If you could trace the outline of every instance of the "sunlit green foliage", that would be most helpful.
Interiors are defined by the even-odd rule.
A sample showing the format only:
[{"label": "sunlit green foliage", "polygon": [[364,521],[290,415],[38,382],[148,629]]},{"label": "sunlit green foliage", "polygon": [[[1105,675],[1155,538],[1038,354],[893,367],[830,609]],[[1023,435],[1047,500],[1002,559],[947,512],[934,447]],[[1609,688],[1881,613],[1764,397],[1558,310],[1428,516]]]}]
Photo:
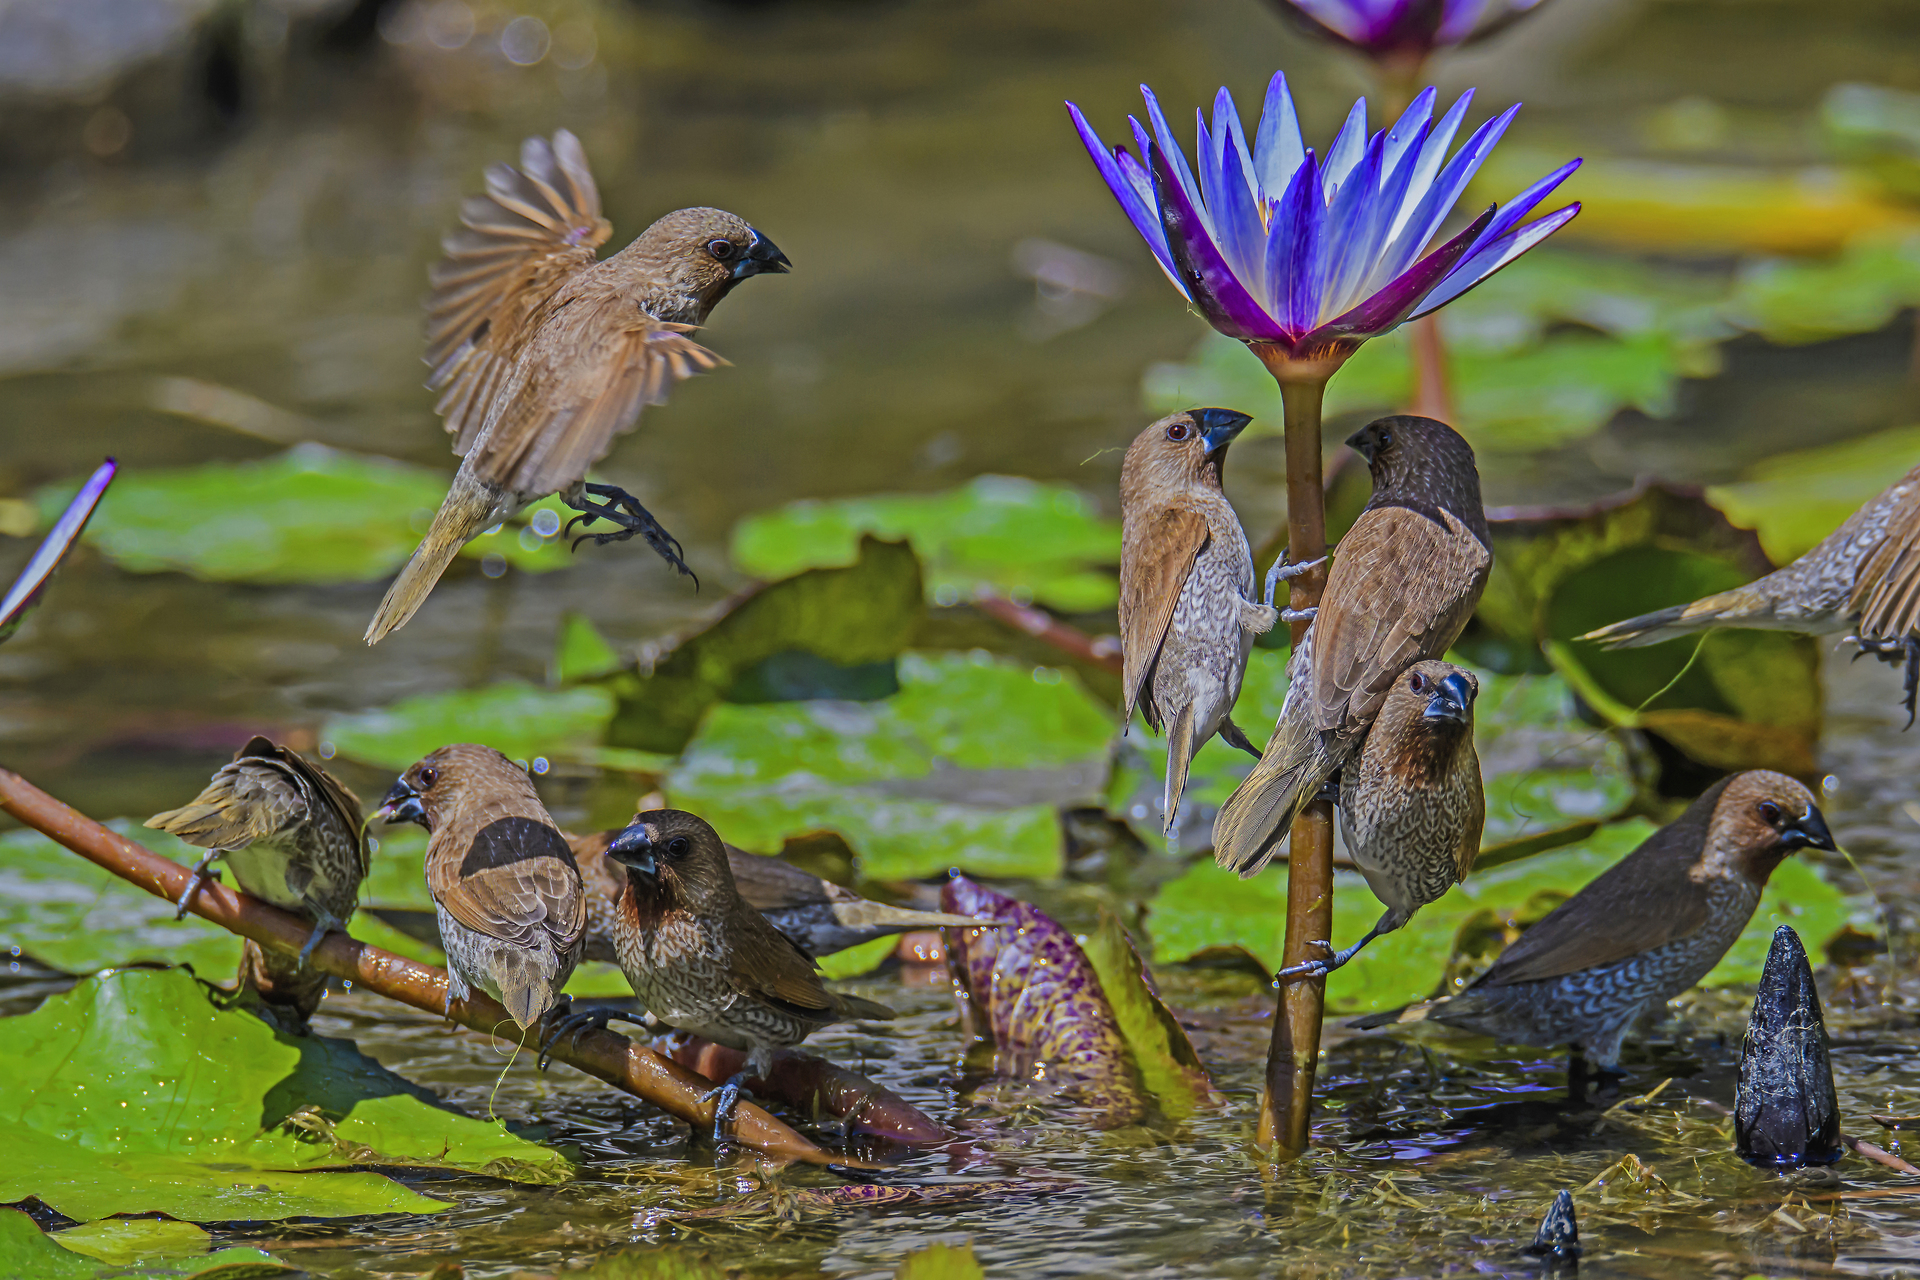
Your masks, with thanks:
[{"label": "sunlit green foliage", "polygon": [[148,1275],[198,1277],[202,1280],[257,1280],[296,1273],[296,1269],[254,1248],[229,1248],[209,1253],[209,1234],[191,1223],[146,1219],[111,1219],[84,1223],[48,1236],[21,1210],[0,1207],[0,1274],[25,1280],[105,1280]]},{"label": "sunlit green foliage", "polygon": [[1755,530],[1770,560],[1782,566],[1812,549],[1857,510],[1909,471],[1920,457],[1920,425],[1908,425],[1835,444],[1779,455],[1750,467],[1739,482],[1708,488],[1707,497],[1736,525]]},{"label": "sunlit green foliage", "polygon": [[613,694],[594,686],[555,690],[508,682],[477,689],[415,696],[378,709],[334,717],[324,724],[322,736],[340,754],[386,768],[402,770],[443,744],[472,742],[493,747],[523,764],[541,756],[590,760],[614,711]]}]

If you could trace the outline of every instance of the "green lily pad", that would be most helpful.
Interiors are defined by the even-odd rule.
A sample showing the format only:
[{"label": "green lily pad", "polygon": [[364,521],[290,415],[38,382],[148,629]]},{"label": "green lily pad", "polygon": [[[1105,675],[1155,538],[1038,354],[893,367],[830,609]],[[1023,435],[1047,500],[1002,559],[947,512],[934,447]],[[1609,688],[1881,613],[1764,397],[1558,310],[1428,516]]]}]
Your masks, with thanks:
[{"label": "green lily pad", "polygon": [[1070,677],[1052,668],[1028,668],[980,655],[905,655],[899,664],[900,692],[876,703],[817,702],[714,706],[665,785],[675,804],[701,812],[731,841],[745,848],[776,852],[787,835],[818,829],[838,830],[857,852],[862,876],[880,879],[924,877],[957,866],[985,875],[1047,877],[1059,874],[1062,853],[1056,805],[1097,796],[1105,779],[1105,756],[1114,731],[1111,714]]},{"label": "green lily pad", "polygon": [[1841,83],[1830,88],[1822,104],[1819,118],[1835,153],[1868,171],[1891,192],[1907,201],[1920,200],[1920,94],[1889,87],[1859,83]]},{"label": "green lily pad", "polygon": [[1920,303],[1920,235],[1870,235],[1848,244],[1837,257],[1814,260],[1775,258],[1750,262],[1743,267],[1725,311],[1732,321],[1784,346],[1822,341],[1849,334],[1873,332],[1888,326],[1901,311]]},{"label": "green lily pad", "polygon": [[970,1242],[957,1245],[936,1244],[906,1255],[894,1274],[894,1280],[986,1280],[986,1273],[975,1255]]},{"label": "green lily pad", "polygon": [[862,976],[875,970],[897,951],[900,939],[896,936],[889,935],[872,939],[835,953],[818,958],[817,963],[825,978],[837,980]]},{"label": "green lily pad", "polygon": [[1775,456],[1748,469],[1740,482],[1708,488],[1707,497],[1734,525],[1755,530],[1770,561],[1783,566],[1810,550],[1865,504],[1901,478],[1920,457],[1920,425],[1900,427],[1837,444]]},{"label": "green lily pad", "polygon": [[1082,953],[1093,969],[1146,1088],[1160,1100],[1162,1110],[1174,1117],[1184,1116],[1215,1098],[1212,1081],[1184,1029],[1159,996],[1150,972],[1124,927],[1111,912],[1103,910],[1098,927],[1089,935],[1077,939]]},{"label": "green lily pad", "polygon": [[609,746],[672,754],[684,749],[707,709],[723,699],[759,704],[815,697],[882,699],[897,688],[892,662],[906,648],[925,611],[919,563],[910,546],[862,536],[851,567],[812,569],[735,597],[706,628],[669,644],[640,671],[621,671],[602,681],[619,699],[608,737]]},{"label": "green lily pad", "polygon": [[[270,583],[324,583],[375,580],[396,571],[411,553],[445,495],[450,477],[439,472],[305,443],[267,460],[236,463],[212,462],[177,470],[123,472],[114,487],[113,500],[97,512],[84,537],[119,567],[137,573],[176,571],[207,580]],[[572,514],[549,498],[500,530],[478,537],[461,552],[470,558],[496,555],[524,571],[544,571],[564,567],[570,559],[562,538],[542,538],[526,524],[541,507]],[[35,496],[44,520],[50,523],[73,495],[75,485],[50,485]]]},{"label": "green lily pad", "polygon": [[803,501],[741,521],[734,532],[732,556],[741,570],[765,578],[783,577],[807,568],[854,564],[862,535],[910,541],[925,567],[927,592],[940,604],[954,604],[984,589],[1071,613],[1111,608],[1116,601],[1120,534],[1119,523],[1101,518],[1086,497],[1072,488],[1015,477],[982,476],[955,490],[933,494],[890,494],[835,501]]},{"label": "green lily pad", "polygon": [[0,1172],[0,1203],[35,1196],[69,1217],[91,1219],[124,1213],[159,1213],[198,1222],[435,1211],[446,1206],[376,1173],[342,1171],[373,1166],[462,1169],[520,1181],[554,1183],[572,1175],[564,1156],[510,1135],[500,1126],[458,1115],[338,1039],[283,1037],[250,1013],[220,1008],[206,988],[183,969],[105,972],[12,1021],[0,1047],[0,1142],[18,1157]]},{"label": "green lily pad", "polygon": [[48,1236],[20,1209],[0,1208],[0,1275],[28,1280],[119,1280],[125,1277],[151,1275],[202,1277],[206,1280],[244,1280],[292,1274],[298,1270],[255,1248],[233,1248],[207,1253],[208,1234],[190,1223],[153,1220],[110,1220],[87,1223]]},{"label": "green lily pad", "polygon": [[678,1249],[646,1249],[607,1254],[583,1272],[575,1273],[583,1280],[726,1280],[728,1271],[706,1255]]},{"label": "green lily pad", "polygon": [[507,681],[486,688],[416,696],[379,709],[331,717],[323,727],[322,737],[337,753],[374,765],[401,771],[438,747],[457,742],[476,742],[496,748],[511,759],[529,762],[541,757],[592,758],[614,710],[614,694],[598,686],[553,690]]}]

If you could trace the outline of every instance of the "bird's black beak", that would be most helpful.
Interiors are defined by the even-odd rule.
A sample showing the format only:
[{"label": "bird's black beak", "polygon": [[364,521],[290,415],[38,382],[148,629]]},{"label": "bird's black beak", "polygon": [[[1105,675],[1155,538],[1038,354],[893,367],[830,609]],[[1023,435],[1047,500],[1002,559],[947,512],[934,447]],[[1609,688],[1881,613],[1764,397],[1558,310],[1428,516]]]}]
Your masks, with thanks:
[{"label": "bird's black beak", "polygon": [[1251,420],[1250,415],[1234,410],[1222,408],[1202,408],[1191,411],[1190,416],[1200,430],[1206,453],[1211,456],[1226,448],[1242,431]]},{"label": "bird's black beak", "polygon": [[1830,851],[1838,851],[1836,843],[1822,813],[1817,806],[1810,805],[1807,813],[1781,830],[1781,842],[1786,849],[1793,850],[1810,847]]},{"label": "bird's black beak", "polygon": [[622,830],[607,849],[607,854],[628,868],[651,877],[658,873],[653,843],[645,826],[641,824],[634,824]]},{"label": "bird's black beak", "polygon": [[1463,724],[1468,722],[1471,708],[1477,695],[1477,689],[1466,676],[1457,673],[1440,680],[1423,714],[1423,718],[1432,721],[1444,721]]},{"label": "bird's black beak", "polygon": [[760,274],[791,272],[791,263],[781,250],[756,229],[751,229],[753,239],[747,251],[738,261],[733,269],[731,278],[736,281]]},{"label": "bird's black beak", "polygon": [[388,826],[412,821],[424,827],[428,825],[427,816],[421,797],[405,780],[397,780],[385,796],[378,814]]},{"label": "bird's black beak", "polygon": [[1365,428],[1346,439],[1345,444],[1363,457],[1371,467],[1377,448],[1377,437],[1370,428]]}]

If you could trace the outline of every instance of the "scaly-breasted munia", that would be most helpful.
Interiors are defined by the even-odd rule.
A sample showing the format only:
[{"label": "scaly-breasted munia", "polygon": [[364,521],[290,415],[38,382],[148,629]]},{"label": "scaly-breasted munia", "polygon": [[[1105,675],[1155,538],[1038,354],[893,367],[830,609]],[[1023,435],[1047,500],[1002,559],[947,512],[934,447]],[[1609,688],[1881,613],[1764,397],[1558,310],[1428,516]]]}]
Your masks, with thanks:
[{"label": "scaly-breasted munia", "polygon": [[1605,626],[1579,637],[1613,648],[1639,647],[1719,627],[1778,630],[1818,635],[1850,630],[1861,651],[1904,666],[1904,702],[1911,726],[1920,689],[1920,466],[1859,510],[1811,551],[1778,570],[1742,587]]},{"label": "scaly-breasted munia", "polygon": [[1418,909],[1440,898],[1470,871],[1484,827],[1485,803],[1479,762],[1473,741],[1473,709],[1479,686],[1473,674],[1442,660],[1427,660],[1407,669],[1389,692],[1358,756],[1341,771],[1338,805],[1347,851],[1387,910],[1364,937],[1330,957],[1281,970],[1279,977],[1323,976],[1348,962],[1373,939],[1403,927]]},{"label": "scaly-breasted munia", "polygon": [[243,892],[316,922],[297,958],[266,950],[249,939],[243,951],[241,982],[270,1003],[295,1009],[302,1020],[312,1016],[325,992],[325,976],[305,967],[312,952],[328,931],[344,931],[358,904],[359,888],[369,869],[361,807],[354,794],[325,771],[292,750],[255,735],[213,776],[209,785],[188,805],[152,816],[144,824],[211,851],[201,860],[180,900],[181,915],[215,860],[225,859]]},{"label": "scaly-breasted munia", "polygon": [[[640,812],[608,847],[607,855],[624,866],[628,879],[612,924],[620,966],[642,1004],[655,1021],[746,1053],[744,1070],[722,1086],[715,1121],[716,1138],[723,1136],[744,1079],[767,1075],[777,1050],[798,1044],[816,1029],[845,1020],[892,1019],[894,1011],[869,1001],[832,992],[825,987],[810,956],[740,897],[721,838],[707,822],[682,810]],[[552,1024],[546,1044],[588,1025],[604,1025],[604,1012],[584,1009]]]},{"label": "scaly-breasted munia", "polygon": [[1124,716],[1129,722],[1137,704],[1150,728],[1166,733],[1168,748],[1162,828],[1173,831],[1192,756],[1214,733],[1257,758],[1260,753],[1231,719],[1255,636],[1273,628],[1277,611],[1257,600],[1251,553],[1242,527],[1223,491],[1221,473],[1228,446],[1251,419],[1230,409],[1204,408],[1174,414],[1141,430],[1124,457],[1120,486],[1123,533],[1118,611],[1123,655]]},{"label": "scaly-breasted munia", "polygon": [[[722,842],[741,900],[764,915],[773,926],[813,957],[825,956],[877,938],[917,929],[979,926],[981,922],[969,917],[904,908],[869,900],[838,884],[813,875],[780,858],[752,853]],[[585,960],[619,964],[614,920],[628,880],[625,867],[606,852],[621,831],[608,831],[586,836],[567,836],[589,894]]]},{"label": "scaly-breasted munia", "polygon": [[1750,770],[1714,784],[1683,813],[1521,935],[1483,975],[1458,995],[1355,1021],[1359,1028],[1426,1019],[1492,1036],[1503,1042],[1543,1046],[1573,1044],[1602,1071],[1616,1071],[1622,1042],[1637,1017],[1695,985],[1721,960],[1749,922],[1772,870],[1798,848],[1837,849],[1826,822],[1807,787],[1782,774]]},{"label": "scaly-breasted munia", "polygon": [[526,772],[492,747],[457,743],[440,748],[409,768],[386,794],[381,812],[388,823],[416,821],[430,832],[424,875],[433,900],[449,971],[448,1001],[465,1000],[475,986],[499,1000],[522,1029],[534,1027],[562,997],[560,992],[581,957],[586,923],[586,894],[571,851],[542,804]]},{"label": "scaly-breasted munia", "polygon": [[410,619],[464,543],[543,497],[556,493],[587,522],[606,518],[618,531],[592,535],[598,544],[639,535],[684,574],[679,545],[632,496],[613,486],[585,483],[586,473],[634,423],[644,405],[661,403],[671,383],[720,362],[686,336],[737,283],[756,274],[789,271],[790,262],[770,241],[731,212],[694,207],[666,214],[618,254],[596,262],[595,249],[611,235],[582,147],[563,129],[549,142],[536,136],[523,144],[520,169],[498,164],[487,170],[487,194],[465,202],[462,231],[444,241],[445,257],[432,269],[426,359],[434,370],[429,385],[446,390],[437,406],[464,460],[424,539],[386,594],[365,634],[370,645]]},{"label": "scaly-breasted munia", "polygon": [[[1485,586],[1493,558],[1473,450],[1453,429],[1429,417],[1397,416],[1376,420],[1347,441],[1369,461],[1374,491],[1365,509],[1334,552],[1332,569],[1310,626],[1289,660],[1289,687],[1275,730],[1258,765],[1219,811],[1214,828],[1216,860],[1246,877],[1257,873],[1281,848],[1297,814],[1355,756],[1394,683],[1413,663],[1442,656],[1462,632]],[[1272,577],[1288,571],[1276,564]]]}]

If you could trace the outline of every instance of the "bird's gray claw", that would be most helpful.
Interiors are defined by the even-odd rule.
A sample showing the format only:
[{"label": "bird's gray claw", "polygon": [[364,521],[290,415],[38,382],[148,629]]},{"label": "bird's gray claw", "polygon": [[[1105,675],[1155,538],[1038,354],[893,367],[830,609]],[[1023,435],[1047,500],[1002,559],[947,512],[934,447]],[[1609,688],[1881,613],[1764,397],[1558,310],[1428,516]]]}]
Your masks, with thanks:
[{"label": "bird's gray claw", "polygon": [[1306,943],[1310,947],[1319,948],[1327,953],[1326,957],[1301,963],[1278,970],[1275,975],[1277,980],[1286,980],[1299,977],[1324,978],[1338,965],[1335,959],[1339,954],[1330,940],[1314,939]]},{"label": "bird's gray claw", "polygon": [[177,901],[176,921],[183,920],[189,909],[193,897],[208,879],[219,880],[221,875],[218,870],[210,868],[210,864],[220,855],[218,850],[205,855],[194,867],[188,882]]},{"label": "bird's gray claw", "polygon": [[1311,622],[1317,614],[1317,606],[1304,609],[1283,608],[1278,611],[1279,620],[1284,623]]},{"label": "bird's gray claw", "polygon": [[[568,521],[565,530],[570,533],[576,523],[589,523],[598,518],[603,518],[620,527],[611,533],[586,533],[572,543],[575,550],[584,542],[591,540],[597,545],[626,540],[639,533],[652,549],[683,575],[693,578],[697,588],[699,580],[685,562],[683,546],[670,534],[629,494],[615,486],[600,484],[585,484],[582,496],[562,498],[582,513]],[[594,503],[586,494],[605,499],[600,503]]]},{"label": "bird's gray claw", "polygon": [[737,1073],[719,1086],[700,1096],[699,1101],[715,1100],[713,1136],[716,1143],[726,1142],[733,1127],[746,1075],[745,1071]]}]

